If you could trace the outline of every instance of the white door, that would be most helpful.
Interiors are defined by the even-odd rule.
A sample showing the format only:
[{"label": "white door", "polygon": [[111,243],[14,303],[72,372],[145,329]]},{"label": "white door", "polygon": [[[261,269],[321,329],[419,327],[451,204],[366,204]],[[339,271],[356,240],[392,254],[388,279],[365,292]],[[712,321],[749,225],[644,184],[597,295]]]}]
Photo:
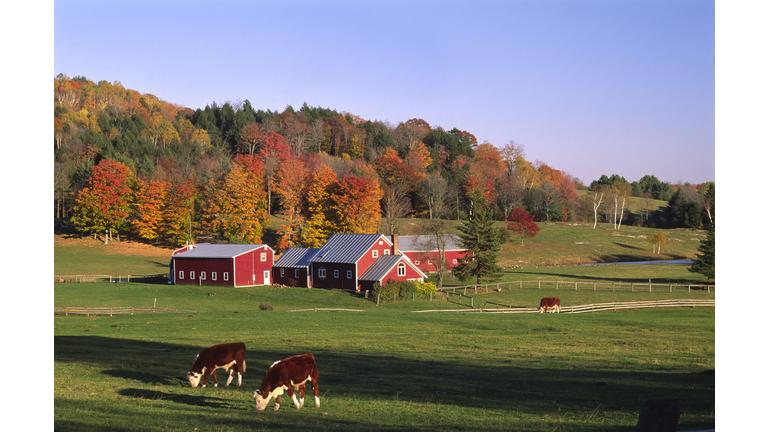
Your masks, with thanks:
[{"label": "white door", "polygon": [[270,283],[270,271],[264,271],[264,285],[269,285]]}]

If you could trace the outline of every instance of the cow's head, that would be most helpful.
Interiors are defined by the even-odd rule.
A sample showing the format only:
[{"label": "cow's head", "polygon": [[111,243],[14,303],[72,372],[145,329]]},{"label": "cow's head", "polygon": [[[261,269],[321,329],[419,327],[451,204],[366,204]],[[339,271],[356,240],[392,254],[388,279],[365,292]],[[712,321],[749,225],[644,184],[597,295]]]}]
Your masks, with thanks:
[{"label": "cow's head", "polygon": [[190,383],[193,388],[197,387],[202,377],[202,373],[192,372],[187,372],[187,377]]},{"label": "cow's head", "polygon": [[285,386],[278,386],[276,389],[270,392],[266,392],[259,389],[254,392],[254,401],[257,411],[263,411],[266,407],[271,399],[278,396],[282,395],[285,389]]}]

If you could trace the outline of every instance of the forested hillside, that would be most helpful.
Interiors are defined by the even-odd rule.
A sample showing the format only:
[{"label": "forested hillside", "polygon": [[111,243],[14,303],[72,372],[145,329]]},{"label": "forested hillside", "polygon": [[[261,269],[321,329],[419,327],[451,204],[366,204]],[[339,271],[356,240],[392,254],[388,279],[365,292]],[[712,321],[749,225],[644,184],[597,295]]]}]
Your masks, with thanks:
[{"label": "forested hillside", "polygon": [[[291,246],[319,247],[333,232],[376,232],[382,218],[388,234],[398,231],[397,220],[404,217],[431,219],[467,219],[479,197],[494,204],[496,220],[503,220],[516,208],[524,208],[537,221],[609,222],[650,226],[679,226],[700,228],[714,213],[714,185],[671,185],[649,175],[631,183],[616,174],[592,181],[589,186],[542,161],[527,161],[522,145],[479,142],[472,133],[454,128],[448,130],[415,118],[396,124],[363,118],[344,111],[304,105],[297,110],[288,105],[282,112],[255,109],[248,100],[190,109],[103,80],[96,83],[84,77],[60,75],[54,79],[54,211],[56,220],[71,220],[81,233],[106,237],[127,235],[157,244],[181,245],[190,240],[261,243],[270,213],[286,216],[275,246],[279,251]],[[628,196],[643,197],[650,204],[634,213],[625,205]],[[650,201],[658,198],[670,204],[662,210],[651,211]]]}]

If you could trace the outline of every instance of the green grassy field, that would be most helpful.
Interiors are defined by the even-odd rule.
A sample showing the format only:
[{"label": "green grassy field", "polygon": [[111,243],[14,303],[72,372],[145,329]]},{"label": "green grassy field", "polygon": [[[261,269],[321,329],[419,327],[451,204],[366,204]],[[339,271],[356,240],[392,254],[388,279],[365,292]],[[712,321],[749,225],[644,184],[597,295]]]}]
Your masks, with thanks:
[{"label": "green grassy field", "polygon": [[[319,289],[258,287],[240,289],[133,283],[54,283],[54,306],[153,306],[196,311],[187,313],[88,317],[55,315],[54,320],[54,429],[65,431],[129,431],[182,430],[219,431],[314,430],[465,431],[488,430],[535,431],[633,431],[644,402],[649,399],[674,399],[682,411],[678,430],[713,429],[715,421],[715,308],[675,308],[582,314],[470,314],[451,312],[417,313],[413,311],[469,308],[446,300],[401,301],[377,306],[372,300],[345,292]],[[676,283],[700,283],[705,280],[681,265],[557,266],[555,242],[571,242],[559,249],[580,248],[571,237],[590,234],[584,227],[549,225],[542,228],[541,241],[549,230],[553,246],[533,246],[539,237],[526,241],[524,248],[532,255],[503,254],[510,263],[501,281],[550,280]],[[141,248],[125,249],[97,244],[56,242],[53,249],[57,274],[153,274],[165,271],[170,251]],[[279,411],[256,412],[251,395],[274,360],[307,351],[315,354],[320,372],[320,409],[309,402],[299,411],[285,398]],[[635,291],[526,289],[470,293],[479,305],[485,300],[511,305],[535,307],[542,296],[558,295],[565,305],[678,298],[715,298],[714,291]],[[247,369],[242,387],[191,388],[185,376],[198,352],[209,345],[243,340],[247,346]],[[676,259],[695,249],[695,232],[682,232]],[[610,229],[590,229],[603,245],[616,238]],[[296,312],[314,307],[352,309],[361,311]],[[261,310],[261,304],[269,304],[273,310]],[[460,281],[449,280],[447,285],[462,285]]]}]

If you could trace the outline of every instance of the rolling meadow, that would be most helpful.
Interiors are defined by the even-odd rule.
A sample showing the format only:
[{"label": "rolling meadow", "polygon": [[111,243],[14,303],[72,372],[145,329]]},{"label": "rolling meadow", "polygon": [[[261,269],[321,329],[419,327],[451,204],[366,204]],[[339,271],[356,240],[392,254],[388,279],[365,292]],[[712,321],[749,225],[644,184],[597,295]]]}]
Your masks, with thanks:
[{"label": "rolling meadow", "polygon": [[[637,309],[613,312],[562,314],[465,312],[472,308],[454,297],[377,304],[370,298],[343,291],[262,286],[236,289],[124,282],[54,283],[54,307],[153,306],[176,309],[182,312],[126,315],[54,315],[54,427],[59,431],[207,430],[342,430],[441,431],[445,430],[576,431],[633,431],[645,400],[672,400],[682,409],[678,431],[712,429],[715,422],[715,311],[713,307]],[[671,240],[661,254],[652,254],[644,237],[653,230],[623,226],[618,236],[609,226],[590,227],[543,223],[540,235],[520,245],[513,240],[505,245],[499,259],[507,269],[500,283],[524,280],[647,283],[703,284],[706,280],[679,264],[583,266],[565,265],[592,262],[693,258],[702,233],[689,230],[665,230]],[[55,274],[158,274],[166,272],[170,251],[125,241],[104,245],[88,238],[54,235]],[[476,307],[486,301],[522,307],[537,307],[541,296],[559,296],[564,306],[594,303],[676,299],[715,299],[715,289],[638,290],[505,288],[471,293]],[[299,411],[284,397],[279,411],[256,412],[252,396],[273,361],[306,351],[315,354],[319,371],[320,409],[309,403]],[[247,352],[243,386],[191,388],[185,376],[199,350],[217,343],[245,341]],[[445,286],[460,286],[462,282],[449,279]]]}]

